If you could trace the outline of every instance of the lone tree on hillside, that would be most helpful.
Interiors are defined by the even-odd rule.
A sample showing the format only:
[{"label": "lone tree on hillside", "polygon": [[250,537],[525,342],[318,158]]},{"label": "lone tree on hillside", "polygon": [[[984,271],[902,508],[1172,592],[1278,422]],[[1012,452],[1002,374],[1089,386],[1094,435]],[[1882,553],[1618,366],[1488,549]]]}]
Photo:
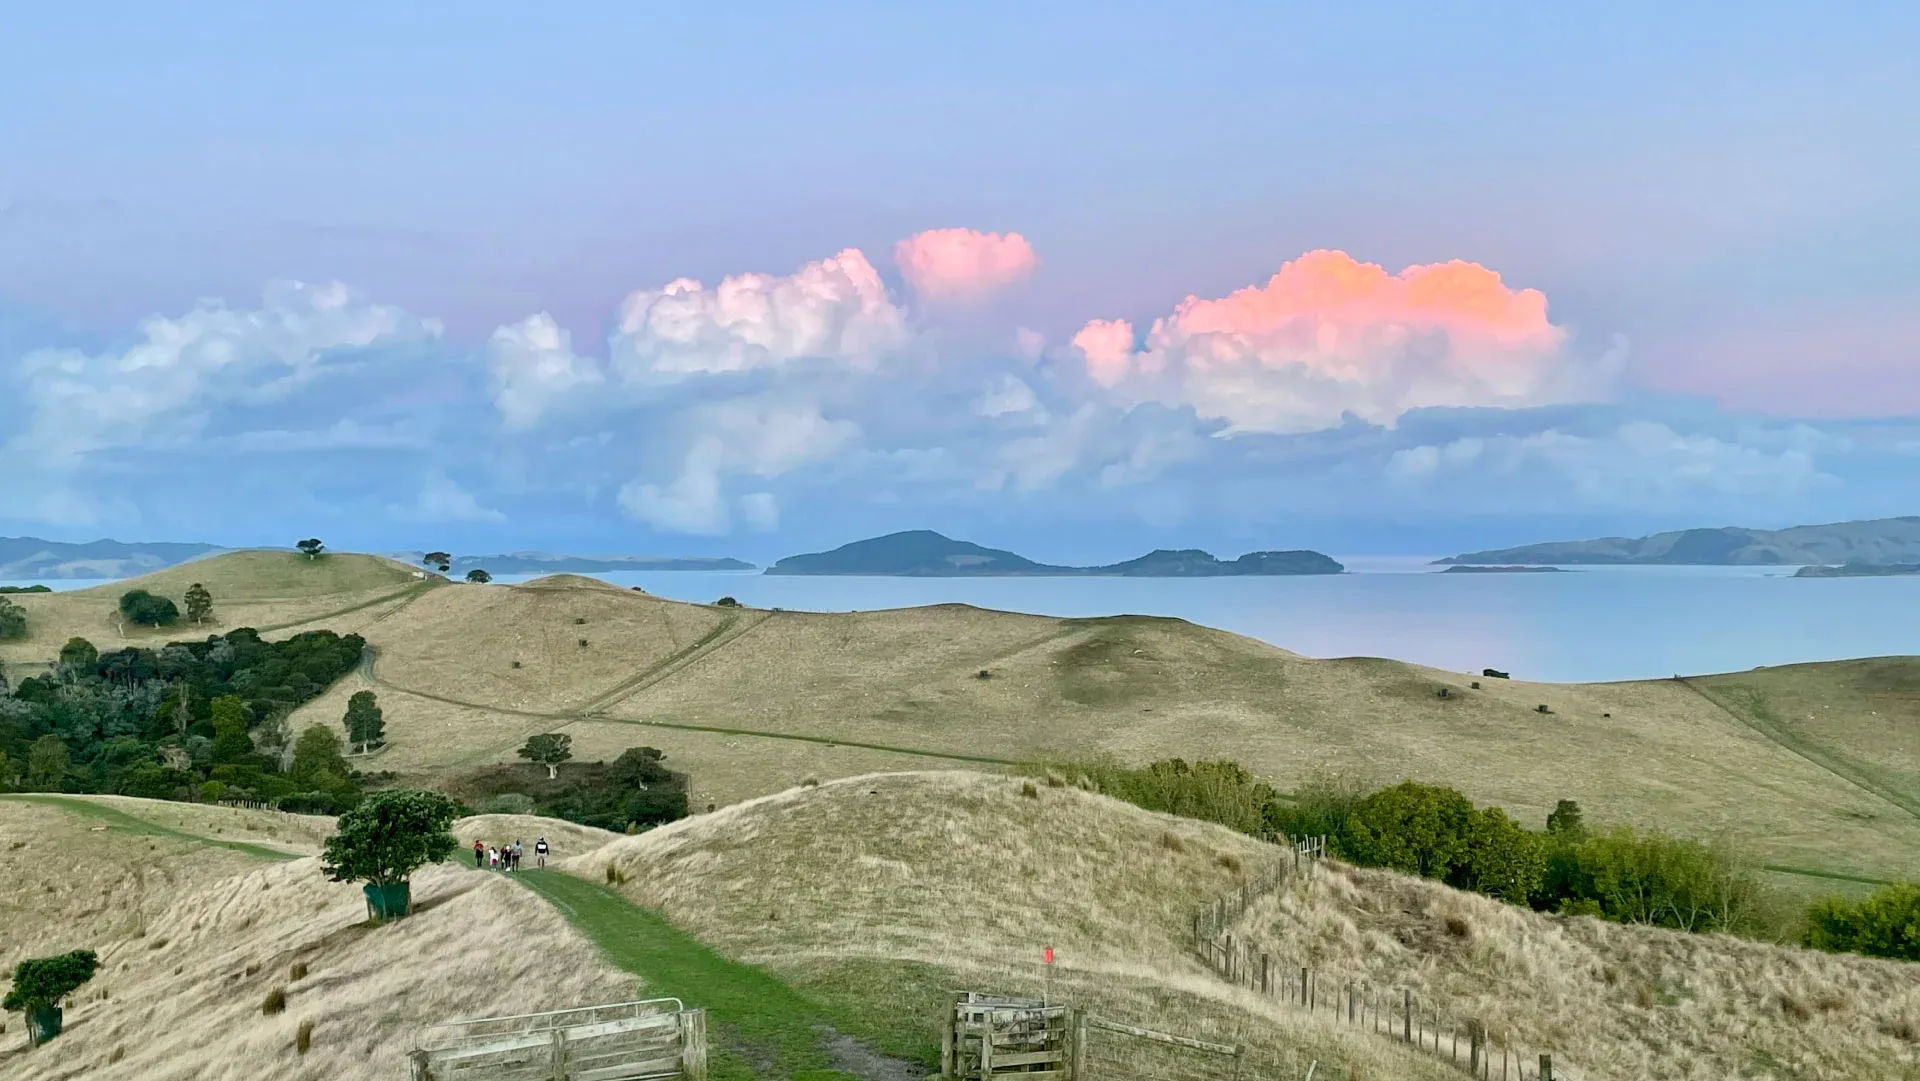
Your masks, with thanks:
[{"label": "lone tree on hillside", "polygon": [[204,623],[213,616],[213,599],[210,593],[202,583],[193,583],[184,594],[187,618],[196,624]]},{"label": "lone tree on hillside", "polygon": [[66,954],[20,961],[14,972],[11,989],[0,1004],[6,1011],[26,1013],[30,1040],[35,1045],[43,1044],[60,1033],[62,1025],[61,1001],[92,978],[97,968],[97,954],[90,950],[76,950]]},{"label": "lone tree on hillside", "polygon": [[450,571],[452,557],[448,552],[427,552],[422,558],[421,562],[425,565],[433,568],[444,574]]},{"label": "lone tree on hillside", "polygon": [[1584,837],[1586,833],[1581,809],[1576,801],[1561,798],[1546,820],[1546,831],[1552,835],[1566,835],[1576,840]]},{"label": "lone tree on hillside", "polygon": [[84,637],[72,637],[61,648],[58,655],[58,662],[61,667],[76,672],[83,672],[89,670],[98,662],[98,649]]},{"label": "lone tree on hillside", "polygon": [[459,848],[459,841],[447,830],[460,813],[460,806],[440,792],[395,790],[375,794],[338,818],[337,832],[326,841],[323,850],[323,870],[332,882],[363,881],[370,917],[376,920],[403,917],[411,912],[408,878],[425,864],[443,862]]},{"label": "lone tree on hillside", "polygon": [[548,766],[550,779],[556,778],[558,765],[572,758],[570,734],[542,733],[530,737],[517,753],[521,757]]},{"label": "lone tree on hillside", "polygon": [[120,613],[132,623],[149,626],[168,626],[178,621],[179,609],[171,599],[154,595],[143,588],[125,592],[120,598],[118,606]]},{"label": "lone tree on hillside", "polygon": [[325,544],[318,538],[309,538],[298,541],[296,546],[298,550],[309,557],[310,561],[325,550]]},{"label": "lone tree on hillside", "polygon": [[350,697],[344,719],[350,743],[358,745],[362,753],[384,742],[384,729],[383,712],[373,691],[365,690],[355,693]]},{"label": "lone tree on hillside", "polygon": [[466,576],[466,580],[470,583],[477,584],[485,584],[491,582],[492,576],[484,569],[476,568],[469,571]]},{"label": "lone tree on hillside", "polygon": [[25,610],[3,597],[0,597],[0,640],[4,640],[24,638],[27,633],[27,620]]}]

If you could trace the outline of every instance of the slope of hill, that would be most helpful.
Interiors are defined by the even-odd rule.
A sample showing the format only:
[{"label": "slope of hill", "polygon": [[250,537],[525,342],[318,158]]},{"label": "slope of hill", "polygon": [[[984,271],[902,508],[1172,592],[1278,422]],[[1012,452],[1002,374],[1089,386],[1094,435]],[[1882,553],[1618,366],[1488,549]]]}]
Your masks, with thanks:
[{"label": "slope of hill", "polygon": [[49,579],[97,579],[129,577],[187,561],[220,550],[214,545],[170,542],[126,543],[105,539],[85,543],[54,542],[30,537],[0,538],[0,580]]},{"label": "slope of hill", "polygon": [[1264,551],[1248,553],[1232,561],[1223,561],[1199,549],[1157,550],[1141,557],[1105,566],[1080,567],[1039,564],[1010,552],[951,539],[932,531],[920,530],[897,533],[847,544],[831,551],[786,557],[767,569],[769,575],[865,575],[921,577],[1044,576],[1199,577],[1253,575],[1337,574],[1345,570],[1341,564],[1319,553],[1308,551]]},{"label": "slope of hill", "polygon": [[[948,987],[1038,995],[1043,978],[1039,946],[1055,947],[1051,995],[1126,1020],[1250,1043],[1254,1076],[1300,1076],[1311,1057],[1324,1072],[1358,1064],[1368,1077],[1442,1076],[1393,1043],[1225,986],[1192,956],[1192,911],[1274,863],[1283,851],[1215,826],[1158,815],[1088,793],[963,772],[860,777],[768,797],[621,840],[567,866],[597,882],[612,868],[629,898],[662,911],[723,953],[769,968],[816,995],[903,1027],[928,1026]],[[1413,988],[1428,1006],[1451,1002],[1456,1018],[1478,1017],[1554,1054],[1563,1074],[1587,1080],[1767,1076],[1776,1061],[1802,1077],[1891,1077],[1912,1060],[1912,1035],[1920,1030],[1920,967],[1729,939],[1535,914],[1421,879],[1336,866],[1256,905],[1236,929],[1276,955],[1316,967],[1331,988],[1351,978],[1379,988]]]},{"label": "slope of hill", "polygon": [[[718,557],[607,556],[599,557],[557,554],[538,551],[518,551],[510,553],[487,555],[457,555],[451,560],[449,573],[455,577],[464,577],[469,570],[484,569],[493,574],[587,574],[628,571],[749,571],[755,569],[754,564],[732,558]],[[424,551],[390,553],[392,558],[411,565],[420,565]]]},{"label": "slope of hill", "polygon": [[1773,565],[1913,562],[1920,559],[1920,516],[1903,517],[1764,530],[1733,527],[1693,529],[1661,533],[1638,538],[1613,537],[1587,541],[1554,542],[1458,555],[1437,562],[1455,564],[1640,564]]}]

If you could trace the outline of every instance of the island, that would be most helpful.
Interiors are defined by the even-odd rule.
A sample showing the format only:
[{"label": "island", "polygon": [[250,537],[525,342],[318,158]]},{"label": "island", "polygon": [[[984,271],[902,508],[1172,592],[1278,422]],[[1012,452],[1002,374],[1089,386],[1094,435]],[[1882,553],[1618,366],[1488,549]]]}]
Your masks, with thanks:
[{"label": "island", "polygon": [[1458,564],[1446,567],[1443,573],[1468,574],[1521,573],[1548,573],[1565,572],[1562,567],[1543,565],[1474,565]]},{"label": "island", "polygon": [[1839,565],[1812,565],[1800,567],[1793,576],[1797,578],[1881,577],[1920,575],[1920,563],[1874,563],[1850,561]]},{"label": "island", "polygon": [[1011,552],[952,539],[933,531],[917,529],[850,543],[828,551],[792,556],[779,560],[764,572],[771,575],[813,575],[939,577],[1023,576],[1190,577],[1319,575],[1344,573],[1344,565],[1320,553],[1306,550],[1251,552],[1227,562],[1199,549],[1159,550],[1120,563],[1087,567],[1041,564]]},{"label": "island", "polygon": [[1611,537],[1592,540],[1553,542],[1462,554],[1435,562],[1450,565],[1732,565],[1765,566],[1843,565],[1850,562],[1878,565],[1893,565],[1920,561],[1920,515],[1764,530],[1734,527],[1688,529],[1633,538]]}]

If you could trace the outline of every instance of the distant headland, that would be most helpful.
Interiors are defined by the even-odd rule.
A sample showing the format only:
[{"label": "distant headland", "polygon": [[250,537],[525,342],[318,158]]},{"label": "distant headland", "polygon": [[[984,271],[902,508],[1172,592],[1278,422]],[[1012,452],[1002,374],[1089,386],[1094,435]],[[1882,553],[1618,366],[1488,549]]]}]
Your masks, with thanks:
[{"label": "distant headland", "polygon": [[779,560],[765,572],[774,575],[819,575],[940,577],[1030,576],[1193,577],[1315,575],[1343,573],[1344,565],[1320,553],[1306,550],[1251,552],[1227,562],[1199,549],[1159,550],[1120,563],[1086,567],[1042,564],[1007,551],[956,540],[930,530],[915,530],[853,542],[830,551],[797,555]]}]

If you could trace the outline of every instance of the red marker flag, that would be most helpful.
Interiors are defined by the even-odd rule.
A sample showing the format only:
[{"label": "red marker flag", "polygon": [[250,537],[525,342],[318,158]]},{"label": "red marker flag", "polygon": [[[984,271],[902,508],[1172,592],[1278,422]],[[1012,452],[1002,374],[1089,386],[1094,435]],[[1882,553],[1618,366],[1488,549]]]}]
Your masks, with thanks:
[{"label": "red marker flag", "polygon": [[1043,955],[1044,963],[1051,964],[1054,962],[1054,952],[1053,947],[1049,946],[1044,948]]}]

